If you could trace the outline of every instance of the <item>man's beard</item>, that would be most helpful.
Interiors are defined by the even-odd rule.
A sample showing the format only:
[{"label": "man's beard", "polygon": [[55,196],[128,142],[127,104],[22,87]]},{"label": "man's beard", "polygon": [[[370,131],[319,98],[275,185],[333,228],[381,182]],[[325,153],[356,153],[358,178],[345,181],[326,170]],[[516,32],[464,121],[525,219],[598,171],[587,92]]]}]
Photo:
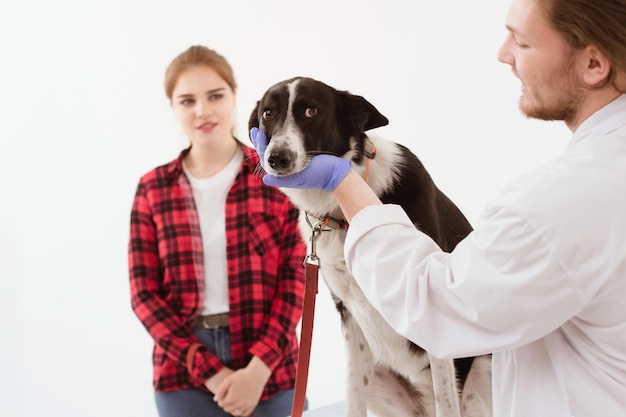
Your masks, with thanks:
[{"label": "man's beard", "polygon": [[523,114],[529,118],[532,118],[547,121],[563,121],[568,122],[574,120],[577,114],[581,97],[577,90],[573,91],[572,90],[563,92],[566,94],[555,98],[549,103],[535,104],[531,106],[524,105],[524,97],[520,97],[519,107]]},{"label": "man's beard", "polygon": [[523,95],[520,99],[519,106],[522,113],[529,118],[550,121],[563,121],[568,122],[575,119],[583,96],[581,88],[574,71],[573,61],[566,59],[563,67],[564,70],[551,75],[544,84],[550,89],[550,94],[541,96],[541,101],[535,100],[530,103],[526,103]]}]

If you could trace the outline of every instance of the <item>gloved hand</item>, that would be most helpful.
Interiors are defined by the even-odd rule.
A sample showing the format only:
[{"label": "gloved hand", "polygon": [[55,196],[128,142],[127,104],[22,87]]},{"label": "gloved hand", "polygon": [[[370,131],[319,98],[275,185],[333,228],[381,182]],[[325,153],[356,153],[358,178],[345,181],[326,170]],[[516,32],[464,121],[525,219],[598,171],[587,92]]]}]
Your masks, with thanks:
[{"label": "gloved hand", "polygon": [[[320,189],[325,191],[332,192],[348,173],[351,168],[351,162],[333,155],[321,154],[314,157],[305,169],[297,173],[287,176],[275,176],[268,174],[263,177],[264,183],[268,185],[288,188],[311,189]],[[267,144],[267,139],[264,133],[254,126],[250,132],[250,134],[254,147],[259,155],[262,166],[264,163],[264,157]]]},{"label": "gloved hand", "polygon": [[265,163],[264,157],[267,144],[267,139],[265,133],[256,127],[251,127],[250,134],[251,140],[256,151],[259,156],[261,164],[265,170],[264,162]]}]

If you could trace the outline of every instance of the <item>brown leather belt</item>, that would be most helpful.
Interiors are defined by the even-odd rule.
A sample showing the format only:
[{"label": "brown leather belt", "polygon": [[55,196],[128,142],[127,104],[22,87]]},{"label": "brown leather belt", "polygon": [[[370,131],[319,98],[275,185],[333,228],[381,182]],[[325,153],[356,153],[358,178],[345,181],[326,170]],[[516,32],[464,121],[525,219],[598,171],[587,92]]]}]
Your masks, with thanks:
[{"label": "brown leather belt", "polygon": [[198,316],[194,323],[194,327],[201,327],[208,330],[214,330],[220,328],[229,328],[229,313],[221,313],[218,314]]}]

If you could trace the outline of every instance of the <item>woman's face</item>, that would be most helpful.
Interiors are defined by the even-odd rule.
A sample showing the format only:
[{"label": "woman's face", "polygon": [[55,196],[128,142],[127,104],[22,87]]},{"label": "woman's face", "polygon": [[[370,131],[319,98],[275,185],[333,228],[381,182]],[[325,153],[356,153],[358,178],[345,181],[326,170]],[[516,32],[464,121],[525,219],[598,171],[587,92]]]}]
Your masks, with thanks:
[{"label": "woman's face", "polygon": [[195,66],[185,70],[181,73],[173,90],[171,102],[174,113],[184,132],[193,146],[210,146],[224,140],[232,139],[236,101],[236,96],[228,84],[210,66]]}]

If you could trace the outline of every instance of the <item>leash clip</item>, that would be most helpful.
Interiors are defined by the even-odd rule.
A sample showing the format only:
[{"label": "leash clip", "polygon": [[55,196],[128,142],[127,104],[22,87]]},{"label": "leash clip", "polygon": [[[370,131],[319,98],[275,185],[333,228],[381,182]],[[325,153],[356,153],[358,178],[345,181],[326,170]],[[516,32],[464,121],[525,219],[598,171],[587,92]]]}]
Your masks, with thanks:
[{"label": "leash clip", "polygon": [[[338,220],[330,217],[322,218],[310,215],[308,212],[305,212],[305,217],[307,224],[311,227],[312,231],[310,240],[311,242],[311,253],[307,255],[303,263],[306,268],[306,263],[314,264],[321,268],[321,261],[316,252],[316,242],[322,232],[329,231],[334,231],[347,228],[348,224],[345,220]],[[310,217],[315,217],[318,221],[312,224]]]},{"label": "leash clip", "polygon": [[320,259],[317,255],[316,250],[316,242],[320,235],[322,231],[323,221],[319,221],[313,225],[311,225],[312,229],[311,239],[310,237],[311,245],[310,244],[311,249],[310,254],[307,255],[305,259],[304,263],[305,267],[307,263],[314,264],[318,266],[318,268],[321,267],[321,263]]}]

